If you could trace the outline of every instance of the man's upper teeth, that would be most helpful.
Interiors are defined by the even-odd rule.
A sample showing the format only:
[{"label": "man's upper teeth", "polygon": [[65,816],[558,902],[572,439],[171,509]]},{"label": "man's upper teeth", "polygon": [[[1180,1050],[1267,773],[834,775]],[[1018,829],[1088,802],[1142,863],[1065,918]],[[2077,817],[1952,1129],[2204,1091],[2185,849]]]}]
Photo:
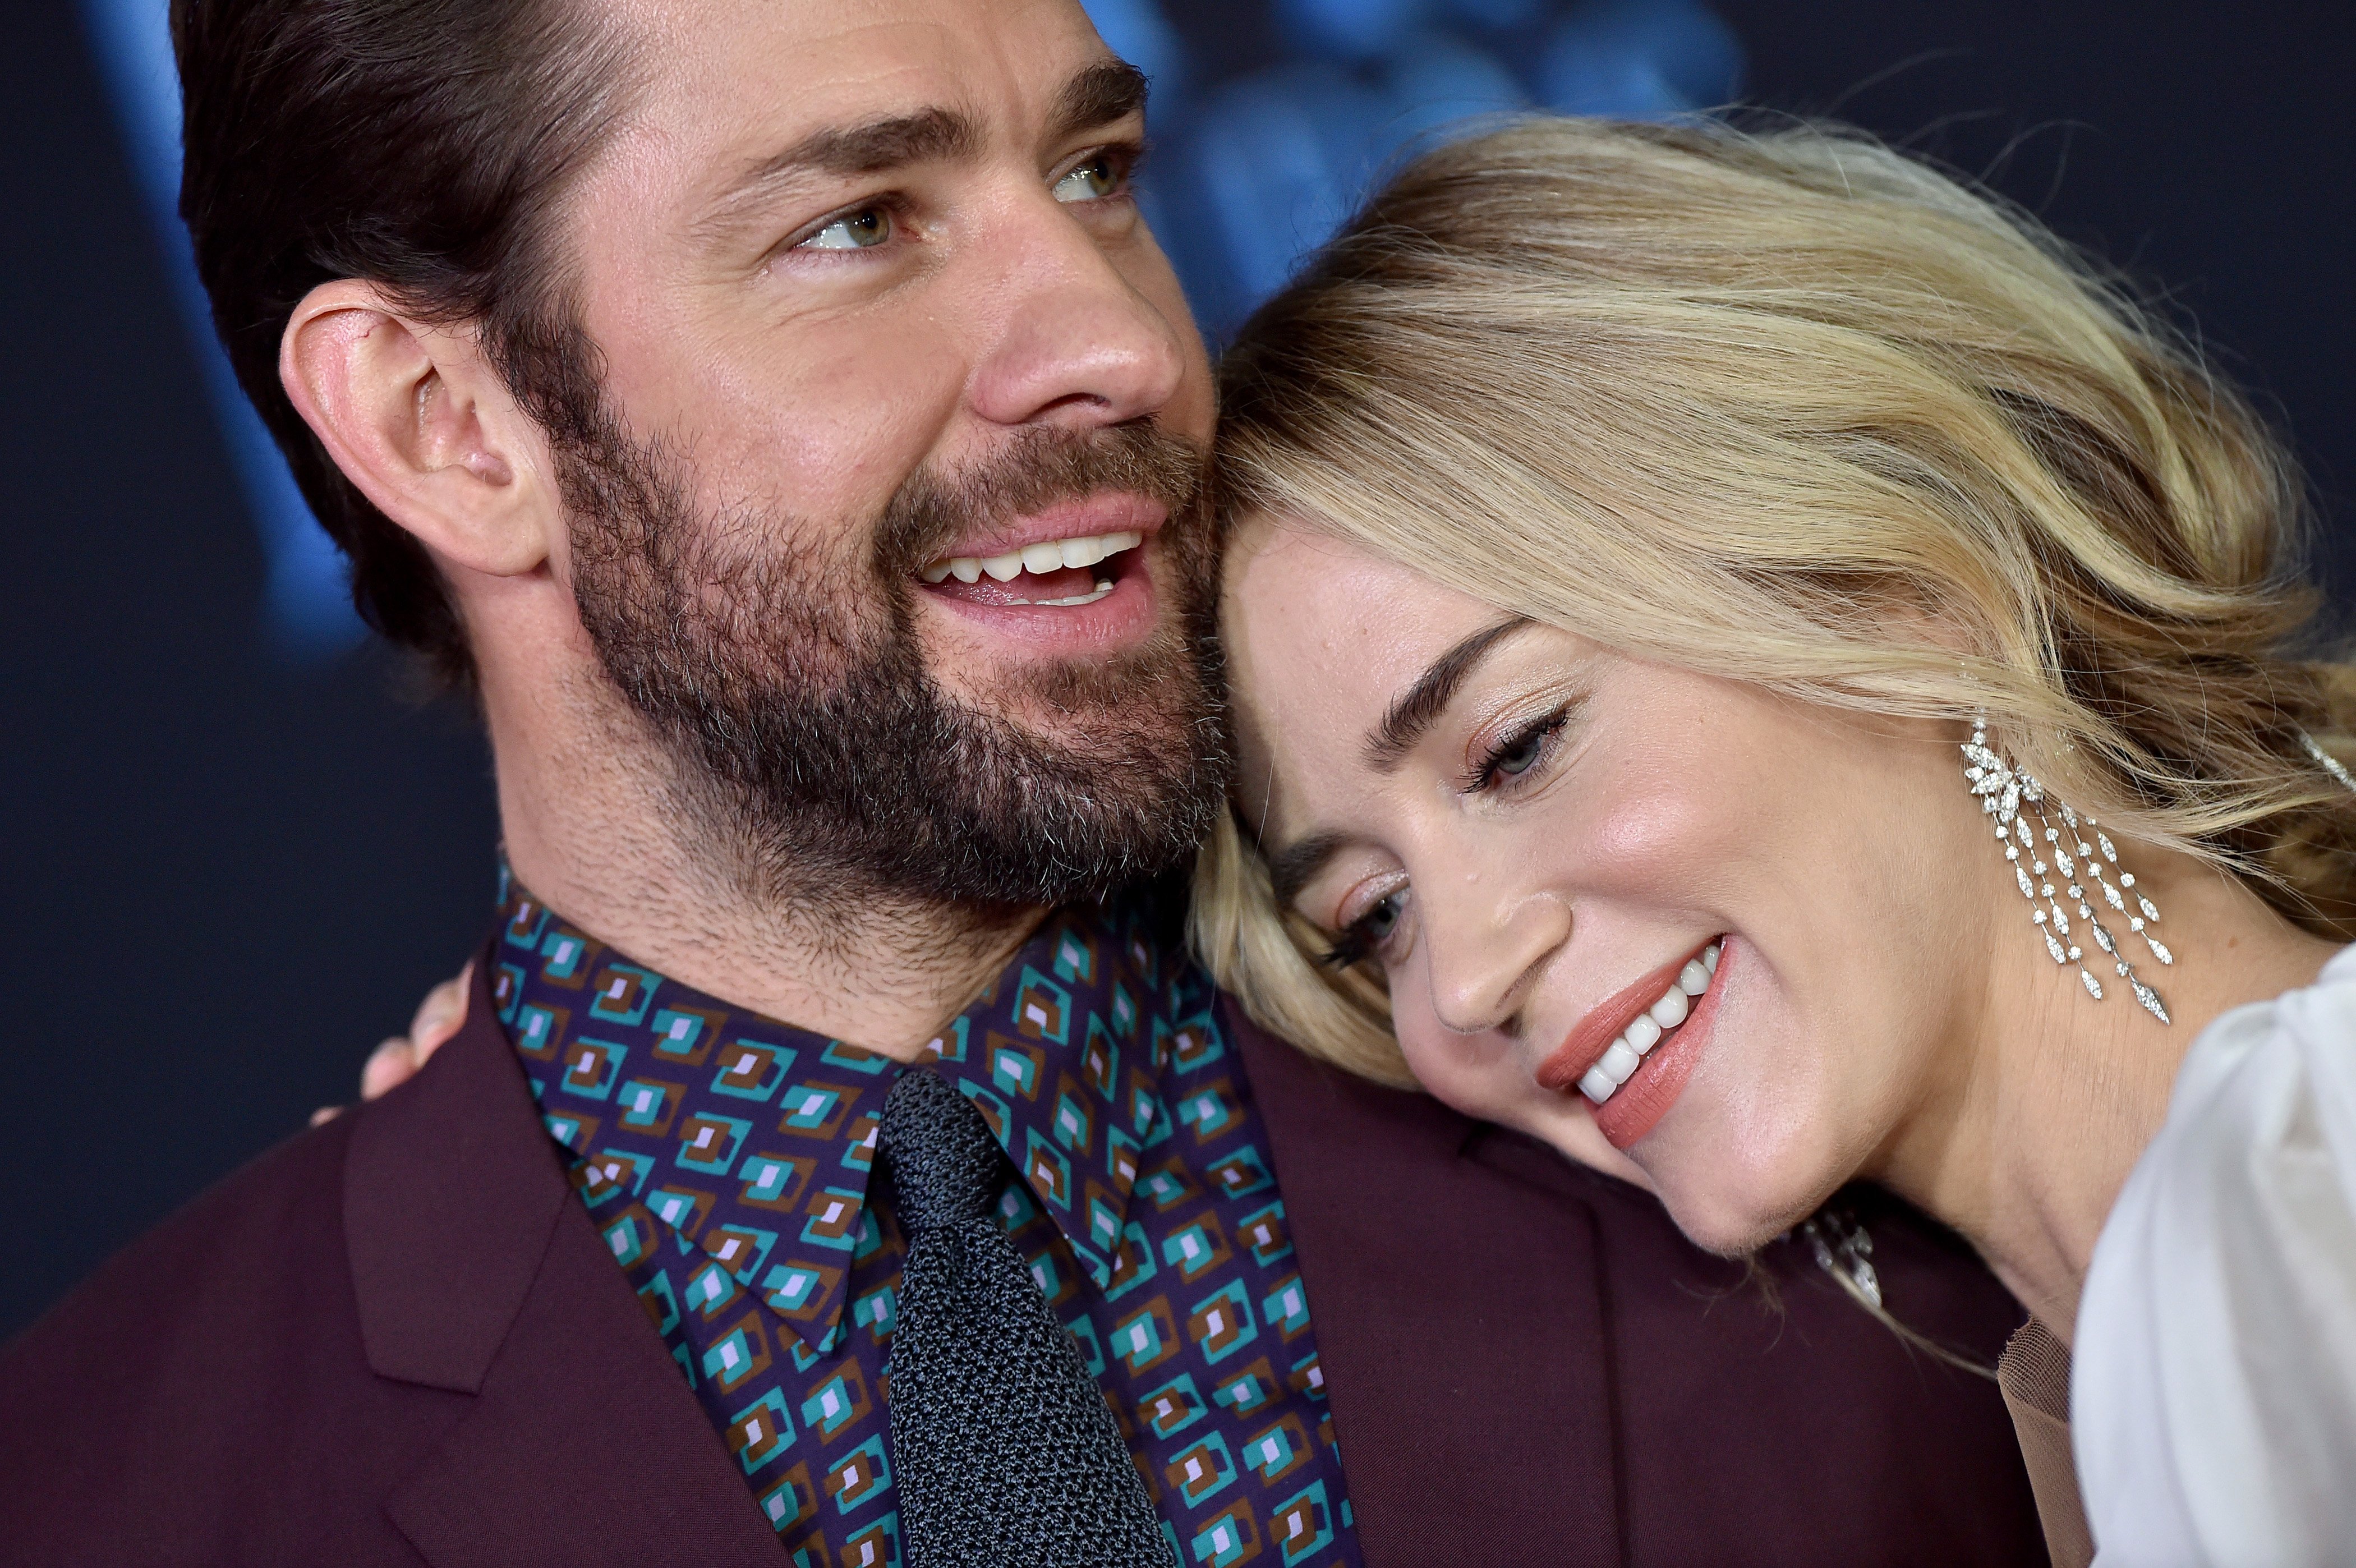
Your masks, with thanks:
[{"label": "man's upper teeth", "polygon": [[1109,557],[1141,544],[1143,536],[1141,531],[1124,531],[1098,536],[1087,536],[1031,544],[1020,550],[989,557],[962,556],[937,560],[925,567],[921,575],[926,584],[937,584],[954,575],[960,583],[971,584],[986,574],[995,581],[1007,582],[1026,571],[1043,575],[1064,569],[1090,567]]},{"label": "man's upper teeth", "polygon": [[1693,999],[1706,992],[1719,961],[1720,943],[1713,943],[1697,958],[1688,961],[1661,997],[1630,1025],[1581,1079],[1578,1087],[1594,1104],[1602,1104],[1635,1072],[1646,1055],[1670,1032],[1686,1020]]}]

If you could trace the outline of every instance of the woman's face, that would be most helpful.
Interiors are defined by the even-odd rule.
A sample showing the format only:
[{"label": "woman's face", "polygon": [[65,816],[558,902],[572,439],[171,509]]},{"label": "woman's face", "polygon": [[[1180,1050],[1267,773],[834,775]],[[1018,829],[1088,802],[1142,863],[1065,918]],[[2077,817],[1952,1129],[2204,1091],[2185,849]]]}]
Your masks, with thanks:
[{"label": "woman's face", "polygon": [[1748,1250],[1788,1228],[1850,1176],[1871,1174],[1935,1101],[1969,1095],[1961,1048],[1988,988],[1987,878],[2003,869],[1962,779],[1954,733],[1801,706],[1751,686],[1635,661],[1570,634],[1526,623],[1317,533],[1258,519],[1240,531],[1228,567],[1226,631],[1244,762],[1241,799],[1288,900],[1352,956],[1387,974],[1399,1040],[1417,1077],[1443,1101],[1592,1158],[1601,1134],[1635,1163],[1695,1240],[1723,1251]]}]

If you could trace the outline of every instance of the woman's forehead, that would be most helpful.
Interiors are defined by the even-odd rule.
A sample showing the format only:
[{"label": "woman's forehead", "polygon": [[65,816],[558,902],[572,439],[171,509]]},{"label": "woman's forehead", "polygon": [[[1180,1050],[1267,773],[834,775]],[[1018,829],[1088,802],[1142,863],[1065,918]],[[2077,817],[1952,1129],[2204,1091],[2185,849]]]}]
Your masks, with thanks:
[{"label": "woman's forehead", "polygon": [[1228,562],[1223,615],[1229,667],[1238,701],[1275,711],[1383,702],[1468,631],[1496,619],[1499,610],[1323,530],[1290,521],[1270,521],[1239,533]]},{"label": "woman's forehead", "polygon": [[1245,793],[1255,800],[1296,794],[1312,779],[1333,784],[1363,773],[1366,742],[1393,705],[1448,650],[1499,618],[1499,610],[1322,530],[1290,521],[1258,521],[1236,533],[1223,610],[1224,635]]},{"label": "woman's forehead", "polygon": [[1287,612],[1323,615],[1343,625],[1361,622],[1372,632],[1404,616],[1418,623],[1458,625],[1495,616],[1495,607],[1429,578],[1414,568],[1370,550],[1330,525],[1280,516],[1252,514],[1231,532],[1225,571],[1228,610],[1258,624]]}]

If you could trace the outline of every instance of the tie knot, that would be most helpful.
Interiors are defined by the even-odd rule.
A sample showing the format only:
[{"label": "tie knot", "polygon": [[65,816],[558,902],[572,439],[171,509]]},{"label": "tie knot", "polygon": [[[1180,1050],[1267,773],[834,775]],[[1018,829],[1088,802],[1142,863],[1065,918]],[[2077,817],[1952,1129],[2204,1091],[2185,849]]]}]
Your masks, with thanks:
[{"label": "tie knot", "polygon": [[983,1218],[996,1198],[1003,1180],[1003,1155],[979,1109],[949,1082],[930,1069],[913,1069],[904,1073],[886,1096],[877,1130],[879,1152],[890,1174],[899,1219],[909,1232]]}]

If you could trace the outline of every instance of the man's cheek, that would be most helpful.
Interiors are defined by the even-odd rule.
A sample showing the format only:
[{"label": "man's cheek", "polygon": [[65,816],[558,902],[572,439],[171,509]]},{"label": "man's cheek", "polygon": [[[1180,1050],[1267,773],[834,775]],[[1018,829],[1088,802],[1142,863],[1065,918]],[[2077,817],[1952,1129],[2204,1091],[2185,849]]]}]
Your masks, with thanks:
[{"label": "man's cheek", "polygon": [[816,518],[873,520],[913,473],[926,464],[955,468],[957,381],[953,366],[887,345],[773,356],[680,392],[677,428],[691,440],[698,466],[761,510]]}]

